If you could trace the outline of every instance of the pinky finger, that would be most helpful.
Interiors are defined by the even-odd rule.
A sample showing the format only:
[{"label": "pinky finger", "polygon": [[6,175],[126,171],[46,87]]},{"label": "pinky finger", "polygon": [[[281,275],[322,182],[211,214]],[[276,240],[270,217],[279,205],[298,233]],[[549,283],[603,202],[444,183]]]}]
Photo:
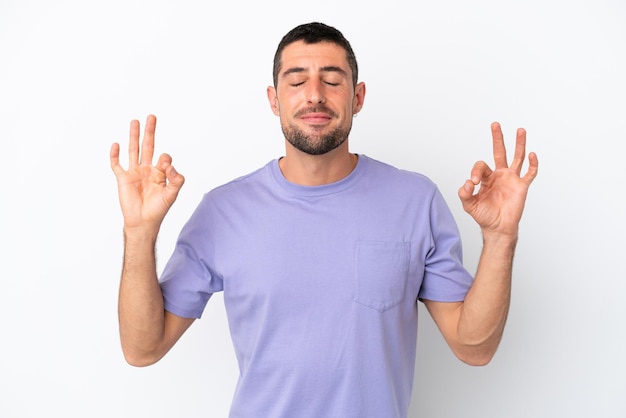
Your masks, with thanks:
[{"label": "pinky finger", "polygon": [[529,166],[527,173],[526,173],[523,178],[528,184],[532,183],[532,182],[537,175],[538,171],[538,158],[536,154],[537,153],[532,152],[528,154]]},{"label": "pinky finger", "polygon": [[120,146],[118,143],[114,143],[111,145],[110,152],[110,165],[113,172],[117,174],[118,172],[123,171],[123,170],[119,162],[119,158]]}]

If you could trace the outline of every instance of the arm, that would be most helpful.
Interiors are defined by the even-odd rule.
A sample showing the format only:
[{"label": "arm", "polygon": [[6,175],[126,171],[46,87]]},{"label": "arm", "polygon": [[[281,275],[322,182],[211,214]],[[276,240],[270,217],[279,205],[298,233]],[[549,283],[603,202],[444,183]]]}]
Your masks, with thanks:
[{"label": "arm", "polygon": [[144,366],[156,362],[166,353],[193,322],[194,318],[181,318],[165,311],[163,307],[163,300],[156,273],[155,245],[160,226],[167,212],[175,200],[184,182],[184,177],[175,170],[171,163],[171,156],[162,153],[154,167],[152,164],[156,118],[152,115],[147,118],[140,156],[139,141],[139,121],[131,121],[129,148],[129,169],[124,171],[119,162],[120,144],[114,143],[111,148],[110,155],[111,167],[117,179],[119,199],[124,219],[124,259],[119,291],[118,313],[121,344],[127,363],[137,366]]},{"label": "arm", "polygon": [[[424,301],[427,308],[455,355],[468,364],[483,365],[489,362],[495,353],[502,336],[509,308],[513,259],[518,236],[518,229],[529,187],[537,174],[538,168],[537,155],[529,153],[529,168],[524,177],[519,176],[525,157],[526,131],[518,128],[514,158],[510,167],[508,165],[502,132],[499,124],[494,122],[491,127],[493,139],[495,170],[491,170],[484,162],[477,162],[472,169],[471,177],[458,191],[464,210],[470,214],[482,229],[483,247],[474,281],[463,302],[448,303],[431,301]],[[477,185],[481,185],[478,192],[474,193]]]}]

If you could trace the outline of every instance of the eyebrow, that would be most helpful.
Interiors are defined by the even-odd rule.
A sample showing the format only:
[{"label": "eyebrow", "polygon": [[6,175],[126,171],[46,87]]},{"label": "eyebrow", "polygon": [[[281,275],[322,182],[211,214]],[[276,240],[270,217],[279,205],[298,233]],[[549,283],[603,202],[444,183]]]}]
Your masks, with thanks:
[{"label": "eyebrow", "polygon": [[[347,72],[341,68],[336,66],[325,66],[320,69],[320,72],[334,72],[339,73],[344,76],[347,76]],[[293,67],[284,71],[282,74],[283,77],[296,73],[301,73],[306,71],[307,70],[303,67]]]}]

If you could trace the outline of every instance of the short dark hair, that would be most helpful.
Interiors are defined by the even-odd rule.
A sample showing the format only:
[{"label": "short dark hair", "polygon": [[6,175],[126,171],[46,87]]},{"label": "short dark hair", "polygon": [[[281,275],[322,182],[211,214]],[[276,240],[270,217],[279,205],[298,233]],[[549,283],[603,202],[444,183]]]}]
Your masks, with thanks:
[{"label": "short dark hair", "polygon": [[274,88],[278,83],[278,76],[281,69],[282,63],[281,59],[284,48],[290,44],[301,40],[308,44],[314,44],[322,42],[331,42],[343,48],[346,53],[346,57],[352,73],[352,82],[355,87],[358,81],[358,67],[355,55],[350,44],[340,31],[333,27],[319,22],[312,22],[297,26],[287,33],[281,40],[275,53],[273,67],[273,76]]}]

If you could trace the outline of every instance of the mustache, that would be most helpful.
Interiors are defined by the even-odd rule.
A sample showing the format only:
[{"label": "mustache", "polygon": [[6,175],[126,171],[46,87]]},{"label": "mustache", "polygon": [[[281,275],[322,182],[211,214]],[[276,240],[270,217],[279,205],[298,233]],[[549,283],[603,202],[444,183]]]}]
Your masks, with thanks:
[{"label": "mustache", "polygon": [[334,118],[338,116],[337,113],[323,105],[316,105],[310,107],[304,108],[295,113],[295,117],[300,117],[310,113],[324,113]]}]

